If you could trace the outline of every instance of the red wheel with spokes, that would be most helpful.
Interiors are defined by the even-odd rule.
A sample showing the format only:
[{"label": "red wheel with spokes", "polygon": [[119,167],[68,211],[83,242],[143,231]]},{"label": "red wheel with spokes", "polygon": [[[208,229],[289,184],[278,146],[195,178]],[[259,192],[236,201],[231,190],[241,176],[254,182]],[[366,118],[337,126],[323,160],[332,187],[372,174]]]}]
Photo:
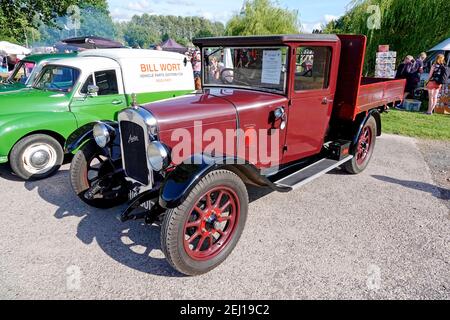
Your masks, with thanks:
[{"label": "red wheel with spokes", "polygon": [[365,161],[366,161],[369,154],[370,149],[372,145],[372,137],[373,133],[370,127],[366,126],[367,127],[364,127],[362,132],[359,138],[357,147],[356,156],[355,154],[357,164],[361,166],[364,165]]},{"label": "red wheel with spokes", "polygon": [[232,172],[225,170],[217,170],[206,175],[193,189],[187,198],[179,207],[167,211],[163,223],[161,235],[161,242],[162,248],[170,264],[180,272],[189,275],[198,275],[209,271],[224,261],[238,242],[246,221],[248,206],[248,197],[246,187],[240,178]]},{"label": "red wheel with spokes", "polygon": [[371,116],[366,123],[362,129],[358,138],[357,144],[354,148],[354,158],[346,163],[344,167],[349,173],[356,174],[360,173],[366,169],[371,159],[375,146],[377,131],[377,125],[375,119]]},{"label": "red wheel with spokes", "polygon": [[207,260],[217,255],[224,248],[232,237],[238,222],[240,209],[238,197],[233,190],[225,186],[220,186],[209,191],[205,195],[204,194],[193,208],[184,226],[185,232],[184,248],[189,256],[196,260]]}]

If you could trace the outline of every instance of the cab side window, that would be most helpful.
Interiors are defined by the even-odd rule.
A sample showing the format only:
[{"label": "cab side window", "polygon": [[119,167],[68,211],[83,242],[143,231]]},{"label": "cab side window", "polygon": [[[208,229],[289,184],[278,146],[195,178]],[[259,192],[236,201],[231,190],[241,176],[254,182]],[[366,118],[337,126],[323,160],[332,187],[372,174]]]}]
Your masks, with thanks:
[{"label": "cab side window", "polygon": [[94,85],[93,78],[93,77],[91,74],[87,79],[80,91],[81,94],[87,94],[88,92],[88,86],[93,85]]},{"label": "cab side window", "polygon": [[331,57],[332,51],[330,47],[298,47],[296,54],[296,62],[295,85],[295,91],[319,90],[328,88],[331,62]]},{"label": "cab side window", "polygon": [[105,95],[109,95],[118,94],[118,87],[116,74],[115,70],[109,70],[105,71],[95,72],[95,83],[99,88],[98,96]]}]

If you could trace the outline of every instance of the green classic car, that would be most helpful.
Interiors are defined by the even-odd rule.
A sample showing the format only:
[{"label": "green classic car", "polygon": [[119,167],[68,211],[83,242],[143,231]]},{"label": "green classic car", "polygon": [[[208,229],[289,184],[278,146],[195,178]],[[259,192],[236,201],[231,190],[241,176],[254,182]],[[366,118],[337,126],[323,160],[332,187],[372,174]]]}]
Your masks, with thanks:
[{"label": "green classic car", "polygon": [[[145,103],[170,98],[195,91],[192,67],[183,54],[151,50],[129,49],[97,49],[80,53],[75,57],[52,61],[44,66],[31,87],[5,94],[0,94],[0,163],[8,162],[16,175],[24,179],[42,179],[57,171],[64,161],[64,146],[72,133],[79,133],[81,128],[87,128],[87,133],[97,121],[117,120],[118,112],[134,103]],[[166,68],[174,69],[178,72],[160,72]],[[131,97],[135,94],[135,102]]]},{"label": "green classic car", "polygon": [[64,53],[60,54],[37,54],[31,55],[25,58],[18,63],[13,71],[6,80],[0,82],[0,94],[4,93],[13,92],[27,87],[31,87],[36,77],[45,65],[49,62],[53,60],[74,57],[78,54],[75,53]]}]

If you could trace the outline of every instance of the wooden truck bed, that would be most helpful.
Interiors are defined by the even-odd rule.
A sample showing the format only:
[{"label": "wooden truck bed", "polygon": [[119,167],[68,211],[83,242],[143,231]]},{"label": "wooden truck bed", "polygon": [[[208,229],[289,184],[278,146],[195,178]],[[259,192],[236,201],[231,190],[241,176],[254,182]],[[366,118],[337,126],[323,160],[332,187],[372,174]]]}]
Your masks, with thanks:
[{"label": "wooden truck bed", "polygon": [[386,79],[376,78],[372,78],[362,77],[358,92],[355,111],[358,113],[367,111],[373,108],[386,105],[393,102],[402,100],[403,98],[405,87],[405,80]]},{"label": "wooden truck bed", "polygon": [[334,116],[346,120],[354,120],[359,113],[368,111],[373,108],[380,107],[403,100],[404,90],[406,85],[406,81],[402,79],[401,80],[377,78],[362,77],[366,47],[366,37],[357,35],[338,35],[341,41],[341,53],[338,77],[338,83],[334,100]]}]

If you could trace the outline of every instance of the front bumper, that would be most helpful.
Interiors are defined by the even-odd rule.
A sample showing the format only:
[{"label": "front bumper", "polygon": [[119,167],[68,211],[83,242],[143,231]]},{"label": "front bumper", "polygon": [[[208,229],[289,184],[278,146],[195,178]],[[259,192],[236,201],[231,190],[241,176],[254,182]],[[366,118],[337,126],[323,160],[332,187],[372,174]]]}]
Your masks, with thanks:
[{"label": "front bumper", "polygon": [[5,163],[9,162],[8,161],[8,156],[1,156],[0,154],[0,164]]}]

